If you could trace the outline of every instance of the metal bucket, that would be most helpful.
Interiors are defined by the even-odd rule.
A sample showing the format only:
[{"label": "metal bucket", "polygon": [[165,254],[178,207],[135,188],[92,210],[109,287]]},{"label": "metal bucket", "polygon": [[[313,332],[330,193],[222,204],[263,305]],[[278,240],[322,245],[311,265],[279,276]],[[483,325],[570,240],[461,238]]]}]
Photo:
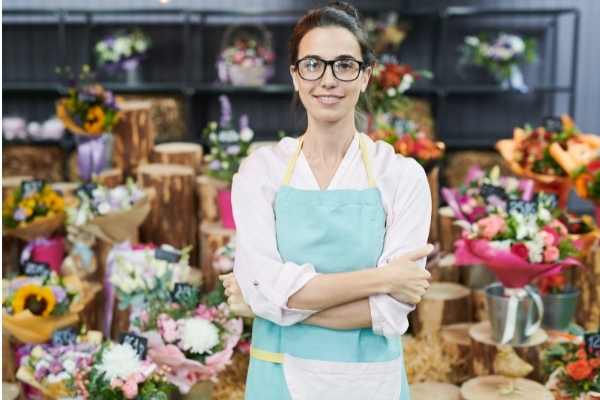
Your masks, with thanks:
[{"label": "metal bucket", "polygon": [[538,293],[532,287],[528,286],[518,289],[506,289],[499,283],[494,283],[485,288],[486,297],[493,338],[496,342],[504,344],[519,345],[524,343],[539,329],[544,311],[543,303]]},{"label": "metal bucket", "polygon": [[574,317],[580,292],[576,289],[571,289],[565,293],[559,294],[547,294],[542,296],[542,299],[545,311],[543,317],[543,327],[552,330],[567,331]]}]

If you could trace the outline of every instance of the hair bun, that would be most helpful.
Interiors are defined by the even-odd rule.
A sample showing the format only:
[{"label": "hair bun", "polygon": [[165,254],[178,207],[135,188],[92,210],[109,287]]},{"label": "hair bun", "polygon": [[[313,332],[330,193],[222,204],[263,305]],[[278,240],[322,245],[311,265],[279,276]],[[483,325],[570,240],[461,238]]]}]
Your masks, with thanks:
[{"label": "hair bun", "polygon": [[357,9],[352,5],[346,2],[342,1],[331,1],[328,6],[344,12],[356,20],[357,22],[360,21],[360,17]]}]

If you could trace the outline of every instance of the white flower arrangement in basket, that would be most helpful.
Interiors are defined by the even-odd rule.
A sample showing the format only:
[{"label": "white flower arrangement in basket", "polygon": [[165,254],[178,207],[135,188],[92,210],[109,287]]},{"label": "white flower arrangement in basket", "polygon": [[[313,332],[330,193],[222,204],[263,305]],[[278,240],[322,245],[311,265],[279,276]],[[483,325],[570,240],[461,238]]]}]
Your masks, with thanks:
[{"label": "white flower arrangement in basket", "polygon": [[221,53],[217,62],[218,79],[223,83],[229,83],[239,86],[254,86],[264,84],[273,74],[273,65],[275,57],[272,47],[271,35],[262,25],[241,25],[230,27],[224,34]]}]

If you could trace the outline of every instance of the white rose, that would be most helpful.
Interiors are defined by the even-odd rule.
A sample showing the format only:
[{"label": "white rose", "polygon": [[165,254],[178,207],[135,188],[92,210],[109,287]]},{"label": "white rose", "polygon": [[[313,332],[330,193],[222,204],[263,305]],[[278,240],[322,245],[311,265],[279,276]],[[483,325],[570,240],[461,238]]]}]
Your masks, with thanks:
[{"label": "white rose", "polygon": [[96,367],[100,372],[104,372],[106,380],[110,382],[113,379],[117,378],[125,380],[131,375],[141,370],[142,369],[142,365],[134,349],[129,344],[116,344],[105,351],[102,357],[102,362]]},{"label": "white rose", "polygon": [[389,97],[394,97],[396,94],[396,89],[392,88],[389,88],[386,93],[388,96]]},{"label": "white rose", "polygon": [[240,139],[245,142],[249,142],[253,139],[254,135],[254,133],[252,129],[248,128],[245,128],[240,131]]},{"label": "white rose", "polygon": [[181,346],[184,350],[199,354],[210,353],[210,350],[219,343],[219,332],[216,326],[207,320],[199,318],[185,319],[182,324],[182,335]]},{"label": "white rose", "polygon": [[477,47],[478,46],[480,42],[478,38],[474,36],[467,36],[465,39],[465,43],[470,46],[475,47]]}]

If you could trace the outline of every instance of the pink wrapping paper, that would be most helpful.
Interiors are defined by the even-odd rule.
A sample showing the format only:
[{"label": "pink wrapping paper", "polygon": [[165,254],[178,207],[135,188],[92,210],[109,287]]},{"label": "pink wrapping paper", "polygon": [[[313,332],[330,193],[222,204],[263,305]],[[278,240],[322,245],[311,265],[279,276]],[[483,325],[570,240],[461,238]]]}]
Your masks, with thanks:
[{"label": "pink wrapping paper", "polygon": [[552,275],[558,273],[565,266],[583,266],[576,258],[569,257],[557,263],[549,264],[536,264],[530,263],[509,250],[502,250],[493,248],[487,240],[462,238],[455,242],[455,257],[457,266],[465,266],[477,264],[483,264],[492,271],[505,288],[521,288],[527,285],[534,279]]}]

